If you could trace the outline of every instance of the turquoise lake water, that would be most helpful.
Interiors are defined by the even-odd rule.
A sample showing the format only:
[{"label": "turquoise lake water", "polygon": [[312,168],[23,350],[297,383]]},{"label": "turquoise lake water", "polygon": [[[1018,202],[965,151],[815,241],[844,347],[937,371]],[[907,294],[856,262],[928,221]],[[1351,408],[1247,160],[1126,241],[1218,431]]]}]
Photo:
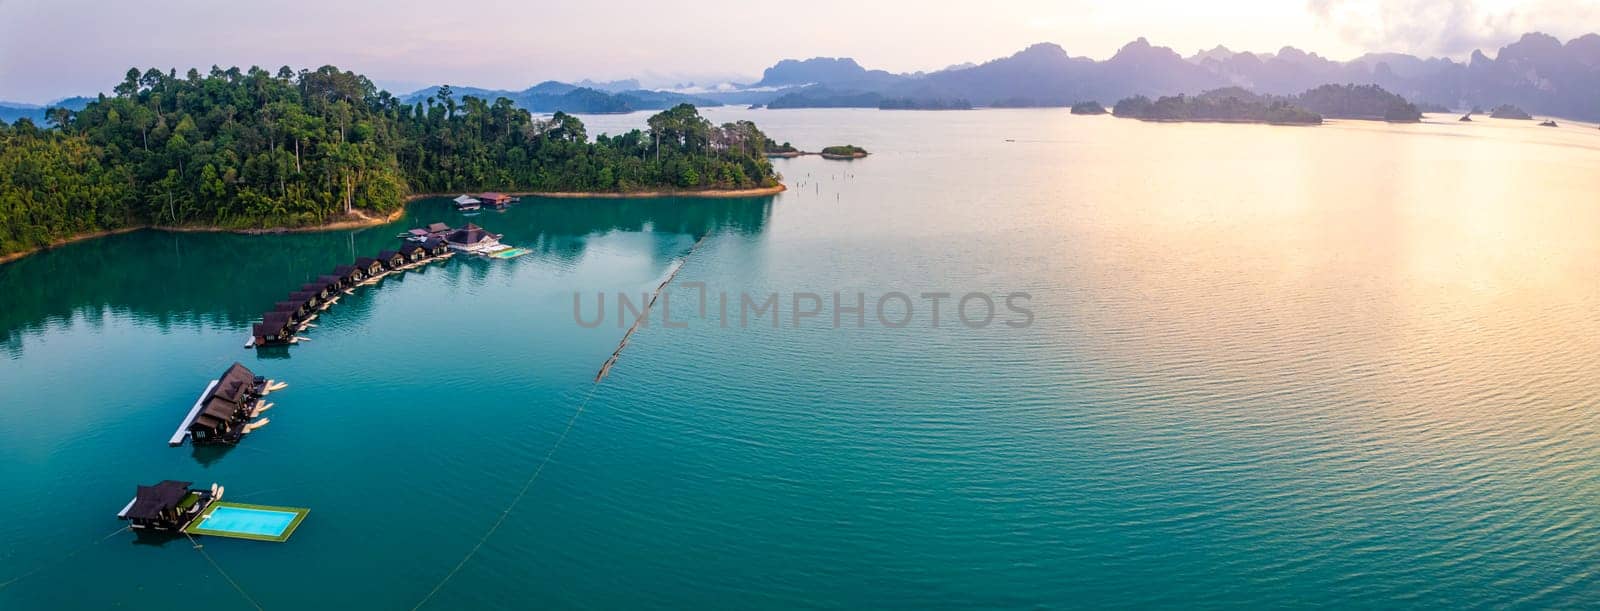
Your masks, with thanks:
[{"label": "turquoise lake water", "polygon": [[[1550,129],[1502,120],[1395,125],[1339,121],[1319,128],[1150,124],[1050,110],[943,112],[708,110],[714,120],[750,117],[775,138],[808,149],[851,142],[875,153],[861,161],[777,160],[790,191],[757,199],[540,200],[464,218],[441,200],[418,201],[396,225],[351,232],[265,236],[137,232],[67,246],[0,267],[0,609],[164,609],[189,599],[213,608],[617,608],[1506,607],[1585,607],[1600,599],[1600,146],[1594,125]],[[319,319],[304,345],[268,353],[241,349],[251,320],[313,275],[395,244],[394,233],[418,224],[470,220],[533,252],[511,260],[456,259],[363,288]],[[203,538],[204,550],[243,593],[186,541],[139,541],[113,517],[138,486],[166,479],[225,484],[229,501],[312,508],[288,543]],[[235,360],[290,386],[272,395],[271,423],[228,452],[165,447],[203,385]],[[666,302],[682,329],[663,326],[659,304],[599,385],[592,382],[623,336],[615,300],[650,291],[677,268]],[[998,314],[982,329],[959,324],[956,298],[987,294]],[[777,296],[779,322],[739,314],[739,295]],[[646,114],[586,118],[590,134],[642,125]],[[833,323],[833,293],[867,311]],[[881,324],[903,313],[890,292],[908,295],[913,317],[903,328]],[[923,293],[950,293],[938,328]],[[1030,324],[1004,306],[1022,292]],[[602,292],[611,312],[587,327]],[[699,316],[700,286],[713,301]]]}]

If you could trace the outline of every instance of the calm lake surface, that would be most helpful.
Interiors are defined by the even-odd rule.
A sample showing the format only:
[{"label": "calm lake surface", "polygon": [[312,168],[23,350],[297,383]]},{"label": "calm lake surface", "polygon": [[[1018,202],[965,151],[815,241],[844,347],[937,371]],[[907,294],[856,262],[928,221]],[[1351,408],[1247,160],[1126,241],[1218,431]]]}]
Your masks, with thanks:
[{"label": "calm lake surface", "polygon": [[[204,552],[263,608],[393,609],[428,608],[1127,607],[1154,606],[1592,606],[1600,597],[1600,129],[1435,116],[1421,126],[1339,121],[1319,128],[1151,124],[1051,110],[944,112],[710,110],[711,119],[752,118],[771,135],[806,149],[853,142],[876,153],[863,161],[776,160],[791,191],[761,200],[532,200],[470,219],[535,252],[513,261],[453,260],[357,292],[320,319],[309,343],[274,353],[240,349],[252,318],[312,275],[395,244],[395,232],[426,221],[465,222],[441,200],[417,202],[399,224],[353,232],[268,236],[135,232],[65,247],[0,267],[0,608],[250,608],[251,603],[185,540],[141,545],[113,516],[140,485],[168,478],[225,484],[229,500],[312,508],[288,544],[204,538]],[[203,386],[235,359],[291,386],[272,396],[271,424],[228,452],[170,449],[164,444]],[[669,297],[675,329],[654,313],[601,384],[590,382],[621,339],[615,297],[651,290],[681,261]],[[1001,305],[988,328],[959,325],[950,299],[933,327],[926,292],[987,293]],[[896,290],[914,298],[910,325],[890,329],[877,320],[877,300]],[[738,294],[778,295],[779,319],[738,320]],[[730,295],[730,314],[697,314],[698,284]],[[867,301],[866,324],[832,325],[834,291],[848,307]],[[586,118],[591,134],[643,125],[642,114]],[[820,316],[791,325],[795,293],[822,295]],[[1014,329],[1003,296],[1026,291],[1032,325]],[[574,321],[575,293],[591,321],[599,292],[611,310],[595,329]],[[478,551],[452,572],[519,498]]]}]

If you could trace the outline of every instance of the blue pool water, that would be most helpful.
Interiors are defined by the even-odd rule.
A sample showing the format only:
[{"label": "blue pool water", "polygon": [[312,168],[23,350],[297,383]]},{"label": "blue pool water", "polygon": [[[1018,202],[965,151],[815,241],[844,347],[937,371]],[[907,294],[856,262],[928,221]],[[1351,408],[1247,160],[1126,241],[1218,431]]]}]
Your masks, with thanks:
[{"label": "blue pool water", "polygon": [[209,515],[202,518],[197,528],[208,530],[259,536],[274,537],[281,536],[294,520],[296,514],[291,512],[223,506],[212,509]]}]

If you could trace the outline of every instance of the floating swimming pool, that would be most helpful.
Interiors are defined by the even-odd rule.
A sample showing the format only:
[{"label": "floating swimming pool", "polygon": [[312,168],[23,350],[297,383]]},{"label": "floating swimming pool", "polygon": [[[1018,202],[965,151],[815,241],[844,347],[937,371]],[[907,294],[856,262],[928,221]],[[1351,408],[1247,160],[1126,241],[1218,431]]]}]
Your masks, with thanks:
[{"label": "floating swimming pool", "polygon": [[495,252],[488,255],[494,258],[499,258],[506,259],[518,257],[530,253],[531,250],[524,248],[511,248],[511,249]]},{"label": "floating swimming pool", "polygon": [[278,542],[287,540],[310,510],[301,508],[264,506],[222,502],[216,502],[206,509],[202,516],[188,526],[185,531],[192,534],[209,535]]}]

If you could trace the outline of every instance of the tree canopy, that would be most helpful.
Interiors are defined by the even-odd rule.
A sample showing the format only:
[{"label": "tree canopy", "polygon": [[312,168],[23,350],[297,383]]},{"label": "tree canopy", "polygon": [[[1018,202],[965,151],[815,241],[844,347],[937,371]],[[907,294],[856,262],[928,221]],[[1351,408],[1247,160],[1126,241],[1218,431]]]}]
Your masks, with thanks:
[{"label": "tree canopy", "polygon": [[716,126],[684,103],[648,119],[649,129],[590,139],[580,119],[562,112],[540,119],[503,98],[457,97],[447,86],[416,104],[406,104],[358,74],[327,66],[314,70],[211,69],[208,73],[130,69],[111,96],[102,95],[79,110],[51,109],[49,129],[22,118],[14,125],[0,124],[0,254],[34,248],[73,234],[145,224],[239,228],[316,225],[339,218],[358,208],[383,212],[401,205],[408,194],[481,190],[611,192],[748,188],[774,185],[778,180],[761,150],[768,137],[748,120]]}]

